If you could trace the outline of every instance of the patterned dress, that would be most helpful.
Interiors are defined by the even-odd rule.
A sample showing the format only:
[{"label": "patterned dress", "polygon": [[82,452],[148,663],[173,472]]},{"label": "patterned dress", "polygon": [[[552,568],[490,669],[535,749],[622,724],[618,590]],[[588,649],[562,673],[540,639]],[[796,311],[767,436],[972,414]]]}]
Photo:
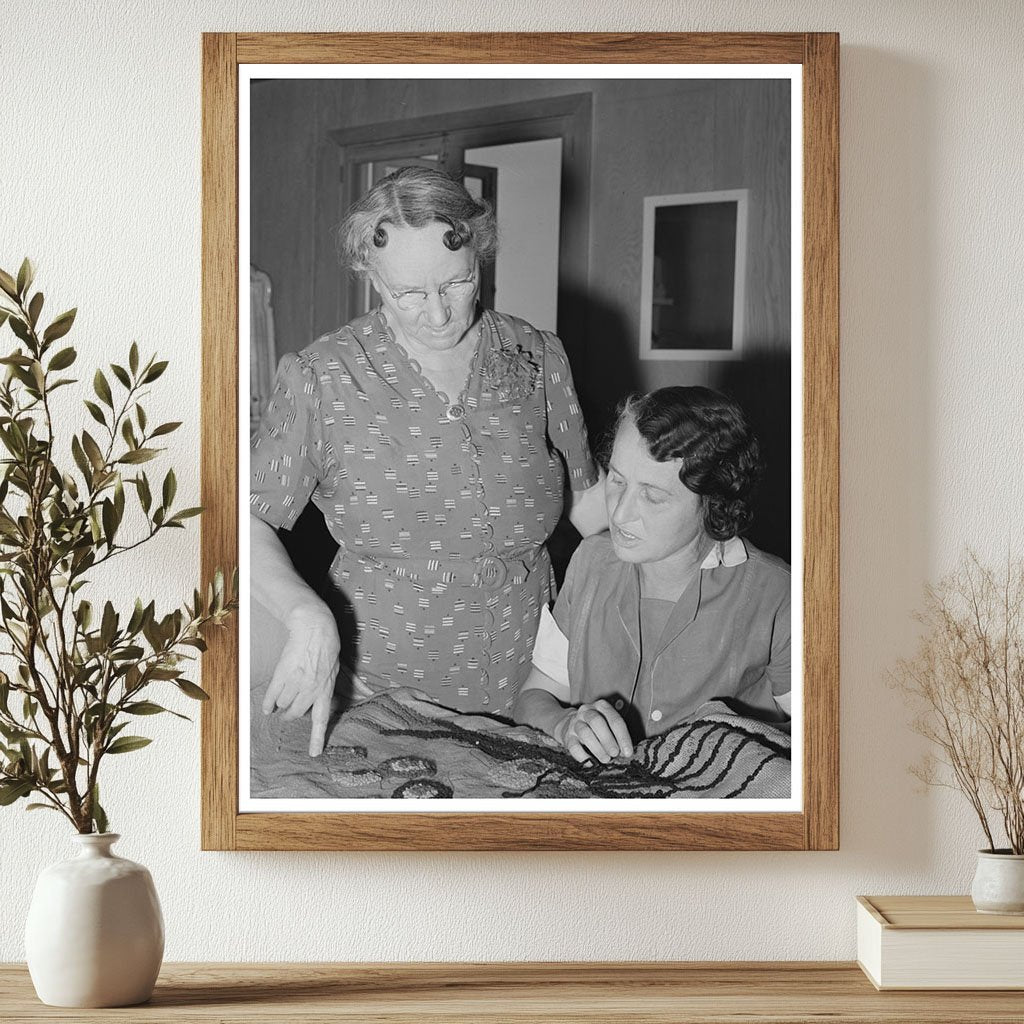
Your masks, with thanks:
[{"label": "patterned dress", "polygon": [[561,515],[566,469],[572,490],[584,490],[598,480],[567,359],[559,339],[511,316],[484,311],[480,339],[464,392],[453,400],[435,389],[395,340],[378,309],[282,360],[274,391],[251,451],[251,511],[275,528],[292,528],[308,500],[315,502],[340,548],[330,569],[330,581],[350,599],[357,623],[355,694],[362,697],[395,686],[415,686],[455,710],[506,713],[529,670],[540,610],[551,598],[553,578],[545,544]]}]

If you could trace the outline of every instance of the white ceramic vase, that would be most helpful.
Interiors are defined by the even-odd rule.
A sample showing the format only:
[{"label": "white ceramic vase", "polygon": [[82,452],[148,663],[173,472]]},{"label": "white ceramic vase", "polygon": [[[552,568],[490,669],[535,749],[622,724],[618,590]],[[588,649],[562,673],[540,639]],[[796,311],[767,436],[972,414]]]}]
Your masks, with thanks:
[{"label": "white ceramic vase", "polygon": [[114,855],[110,848],[120,837],[113,833],[73,836],[81,848],[79,855],[42,870],[33,895],[26,926],[26,960],[39,999],[48,1005],[70,1007],[113,1007],[139,1004],[151,996],[162,962],[164,942],[163,918],[151,876],[145,867]]},{"label": "white ceramic vase", "polygon": [[977,868],[971,891],[972,898],[976,909],[982,913],[1024,915],[1024,855],[1013,854],[1007,851],[979,851]]}]

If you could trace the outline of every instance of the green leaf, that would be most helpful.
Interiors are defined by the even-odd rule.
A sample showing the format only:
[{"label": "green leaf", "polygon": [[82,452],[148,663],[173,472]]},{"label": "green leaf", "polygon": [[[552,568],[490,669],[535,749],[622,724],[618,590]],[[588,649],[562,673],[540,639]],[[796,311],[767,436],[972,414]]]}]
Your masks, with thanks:
[{"label": "green leaf", "polygon": [[170,422],[159,425],[152,433],[151,437],[154,438],[166,435],[176,430],[182,425],[181,421],[174,422]]},{"label": "green leaf", "polygon": [[62,314],[56,318],[44,332],[43,337],[44,342],[48,344],[64,336],[70,331],[76,317],[77,307]]},{"label": "green leaf", "polygon": [[89,400],[83,400],[85,406],[92,417],[105,428],[107,425],[105,415],[100,407],[95,403]]},{"label": "green leaf", "polygon": [[28,309],[29,315],[29,321],[34,330],[43,305],[44,297],[42,292],[37,292],[30,301]]},{"label": "green leaf", "polygon": [[123,481],[119,475],[115,480],[114,489],[114,505],[118,523],[120,523],[123,517],[125,505],[125,499]]},{"label": "green leaf", "polygon": [[92,793],[92,819],[98,832],[102,834],[108,832],[109,830],[107,817],[100,803],[99,794],[99,784],[93,786]]},{"label": "green leaf", "polygon": [[47,371],[53,371],[62,370],[73,364],[77,357],[77,351],[72,347],[68,347],[61,350],[54,355],[50,361]]},{"label": "green leaf", "polygon": [[136,416],[139,427],[140,430],[145,431],[147,424],[147,417],[143,407],[140,405],[136,405]]},{"label": "green leaf", "polygon": [[166,369],[169,361],[158,361],[153,364],[146,373],[143,380],[143,384],[151,383],[160,377]]},{"label": "green leaf", "polygon": [[116,739],[111,745],[106,748],[105,753],[110,754],[118,754],[125,753],[140,749],[148,745],[153,741],[149,738],[138,736],[123,736]]},{"label": "green leaf", "polygon": [[97,471],[102,470],[105,464],[105,460],[97,443],[87,431],[82,434],[82,445],[87,456],[94,470]]},{"label": "green leaf", "polygon": [[126,630],[128,637],[135,636],[141,628],[144,618],[145,609],[141,600],[137,598],[130,618]]},{"label": "green leaf", "polygon": [[122,435],[130,450],[138,449],[138,442],[135,436],[133,425],[130,419],[125,418],[122,427]]},{"label": "green leaf", "polygon": [[21,341],[27,344],[31,344],[32,336],[27,323],[19,317],[15,315],[11,315],[8,322],[12,330]]},{"label": "green leaf", "polygon": [[117,618],[115,610],[110,601],[106,601],[104,607],[100,630],[100,638],[102,643],[105,648],[109,648],[114,638],[117,628]]},{"label": "green leaf", "polygon": [[209,700],[209,694],[196,684],[184,679],[179,679],[175,683],[183,693],[193,699],[201,701]]},{"label": "green leaf", "polygon": [[176,492],[176,477],[172,468],[167,471],[162,488],[162,503],[165,507],[169,507],[173,502]]},{"label": "green leaf", "polygon": [[15,280],[8,274],[0,269],[0,287],[8,296],[16,301],[18,300],[17,288]]},{"label": "green leaf", "polygon": [[137,344],[133,341],[130,348],[129,357],[129,364],[132,374],[136,374],[138,370],[139,360],[139,352]]},{"label": "green leaf", "polygon": [[125,705],[123,709],[125,713],[134,715],[147,716],[167,712],[167,709],[151,701],[139,701],[131,704]]},{"label": "green leaf", "polygon": [[127,452],[117,460],[119,463],[130,464],[137,464],[146,462],[156,457],[159,453],[159,449],[143,448],[139,448],[132,451]]},{"label": "green leaf", "polygon": [[89,461],[77,436],[73,436],[71,444],[72,455],[77,466],[86,481],[91,483],[93,473]]},{"label": "green leaf", "polygon": [[144,657],[144,649],[136,645],[129,645],[118,649],[111,653],[111,660],[116,662],[127,661],[137,662]]},{"label": "green leaf", "polygon": [[131,387],[131,379],[127,371],[122,366],[112,363],[110,366],[111,371],[118,380],[125,388],[130,389]]},{"label": "green leaf", "polygon": [[154,680],[173,681],[177,682],[181,674],[181,669],[170,667],[156,667],[147,669],[147,675],[150,679]]},{"label": "green leaf", "polygon": [[191,507],[183,509],[173,515],[167,524],[175,523],[179,523],[184,520],[190,518],[200,515],[204,508],[200,506],[198,507]]},{"label": "green leaf", "polygon": [[30,366],[33,360],[32,357],[15,352],[4,357],[0,358],[0,364],[9,365]]},{"label": "green leaf", "polygon": [[25,808],[26,811],[31,811],[43,809],[60,812],[58,808],[51,804],[35,802],[28,804]]},{"label": "green leaf", "polygon": [[104,403],[113,409],[114,405],[113,399],[109,384],[105,376],[101,370],[97,368],[94,378],[93,385],[96,393]]},{"label": "green leaf", "polygon": [[109,499],[105,499],[102,504],[101,510],[103,531],[108,546],[113,546],[118,524],[116,513],[113,502]]},{"label": "green leaf", "polygon": [[135,480],[141,505],[146,513],[148,514],[152,504],[152,498],[147,475],[144,472],[140,477]]},{"label": "green leaf", "polygon": [[17,439],[12,431],[0,428],[0,440],[7,449],[9,453],[17,459],[21,453],[21,449],[18,444]]},{"label": "green leaf", "polygon": [[10,805],[33,790],[34,786],[33,780],[18,780],[6,782],[0,782],[0,806],[6,806]]},{"label": "green leaf", "polygon": [[16,285],[19,296],[23,296],[30,287],[34,278],[34,268],[30,260],[26,257],[23,261],[18,272]]},{"label": "green leaf", "polygon": [[5,322],[10,315],[9,311],[0,308],[0,327],[2,327]]}]

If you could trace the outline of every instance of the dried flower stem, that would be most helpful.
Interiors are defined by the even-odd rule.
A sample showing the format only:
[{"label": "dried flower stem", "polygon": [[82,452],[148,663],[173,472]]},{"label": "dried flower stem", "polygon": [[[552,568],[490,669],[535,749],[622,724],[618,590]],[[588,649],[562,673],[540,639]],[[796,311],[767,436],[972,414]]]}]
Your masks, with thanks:
[{"label": "dried flower stem", "polygon": [[[920,709],[912,728],[936,744],[954,786],[967,798],[979,820],[990,850],[997,849],[996,836],[1003,835],[1012,853],[1024,854],[1024,562],[1008,559],[1005,574],[998,575],[969,553],[963,565],[935,586],[926,587],[925,610],[915,617],[925,628],[914,658],[898,662],[894,681]],[[911,771],[927,785],[949,785],[931,755]]]}]

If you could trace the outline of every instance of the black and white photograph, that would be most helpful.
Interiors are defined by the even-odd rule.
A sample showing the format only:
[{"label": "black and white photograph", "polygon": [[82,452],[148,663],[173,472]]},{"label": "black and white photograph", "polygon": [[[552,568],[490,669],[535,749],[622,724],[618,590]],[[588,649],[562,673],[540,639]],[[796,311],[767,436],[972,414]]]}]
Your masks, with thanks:
[{"label": "black and white photograph", "polygon": [[240,529],[243,588],[239,717],[241,810],[489,810],[517,800],[530,810],[800,810],[802,717],[801,170],[799,67],[665,65],[654,67],[383,68],[251,66],[239,81],[240,388],[249,362],[241,483],[249,504]]}]

